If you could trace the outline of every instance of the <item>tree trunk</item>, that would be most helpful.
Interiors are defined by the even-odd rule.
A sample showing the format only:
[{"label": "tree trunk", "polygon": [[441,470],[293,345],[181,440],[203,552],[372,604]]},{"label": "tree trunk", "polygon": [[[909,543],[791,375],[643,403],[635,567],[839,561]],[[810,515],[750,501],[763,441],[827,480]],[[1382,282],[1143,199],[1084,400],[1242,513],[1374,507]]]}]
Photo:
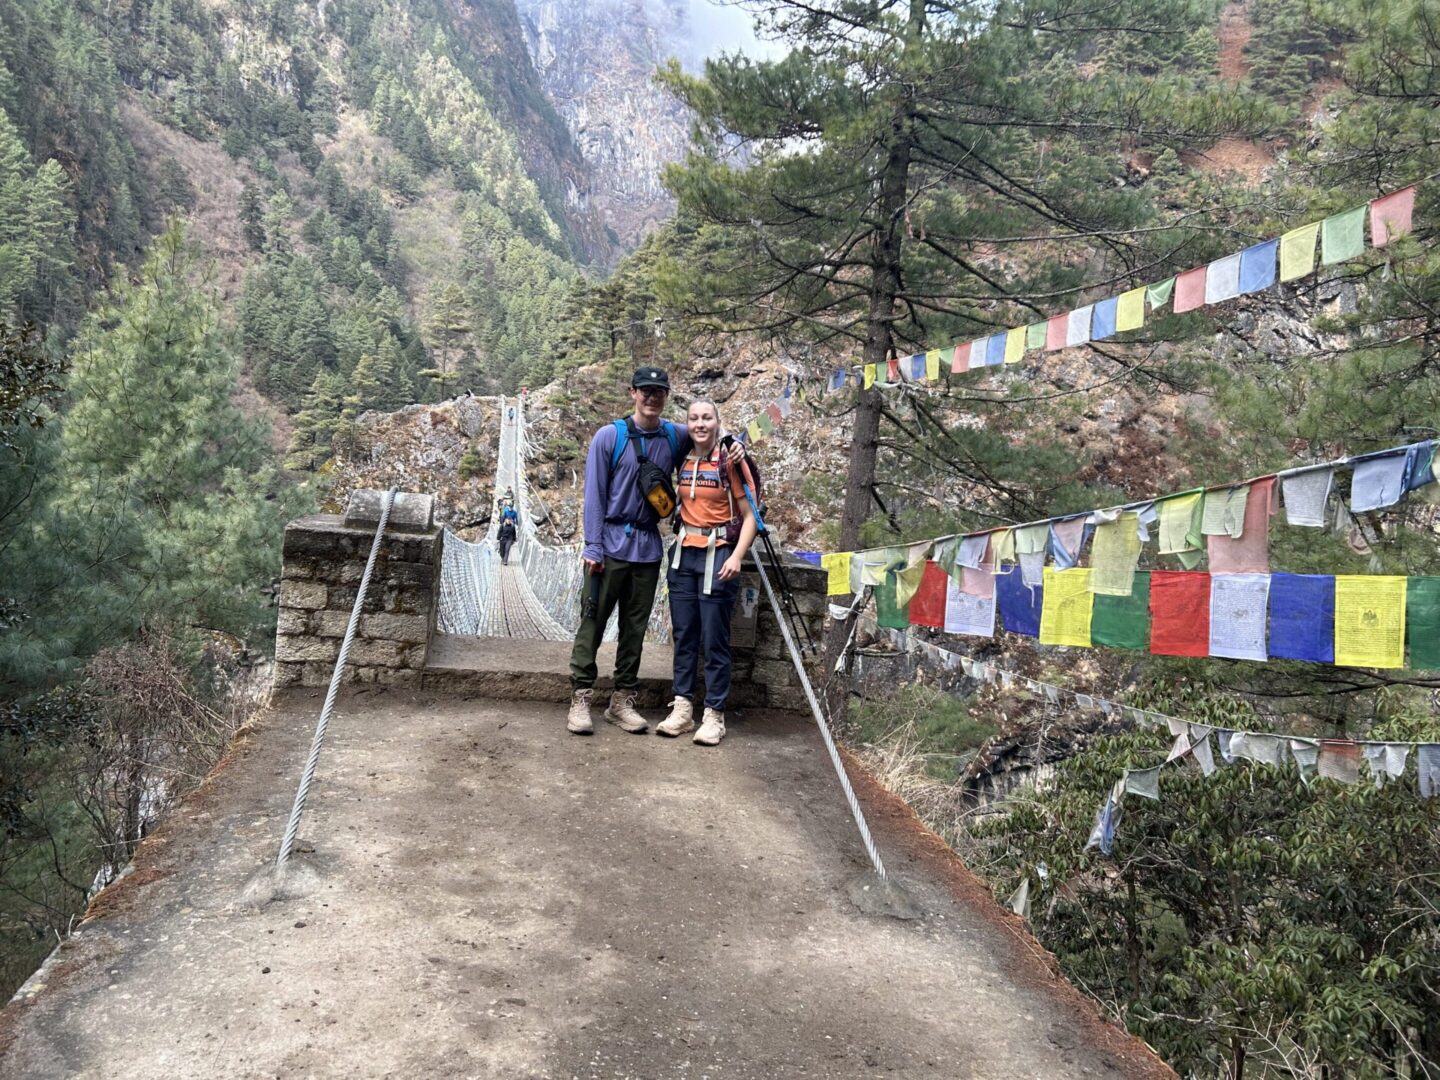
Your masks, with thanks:
[{"label": "tree trunk", "polygon": [[[892,350],[895,299],[900,290],[903,240],[902,227],[908,192],[912,145],[910,106],[907,101],[896,114],[874,209],[878,226],[872,235],[871,276],[863,365],[884,365]],[[877,444],[882,403],[879,390],[861,388],[853,423],[847,486],[840,519],[839,550],[852,551],[859,547],[861,528],[869,515],[876,468]],[[849,667],[837,672],[855,618],[852,614],[848,619],[827,621],[822,650],[822,667],[826,710],[832,724],[842,723],[848,713]],[[924,28],[924,0],[911,0],[907,31],[907,50],[918,43]]]}]

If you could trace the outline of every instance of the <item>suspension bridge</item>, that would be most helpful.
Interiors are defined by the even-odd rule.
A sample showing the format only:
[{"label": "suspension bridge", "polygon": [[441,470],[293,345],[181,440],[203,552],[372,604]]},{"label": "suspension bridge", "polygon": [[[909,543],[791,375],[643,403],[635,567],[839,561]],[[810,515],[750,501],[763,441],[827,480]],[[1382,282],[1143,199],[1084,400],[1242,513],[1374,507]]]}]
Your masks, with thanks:
[{"label": "suspension bridge", "polygon": [[[867,868],[867,849],[838,793],[827,742],[808,717],[761,707],[736,710],[722,749],[603,730],[593,740],[570,737],[556,693],[579,612],[580,550],[541,541],[527,478],[525,402],[501,400],[495,489],[513,491],[520,525],[509,566],[499,562],[496,521],[478,543],[434,530],[386,496],[374,525],[306,518],[287,529],[281,661],[299,682],[241,734],[216,771],[142,844],[130,869],[93,902],[83,923],[0,1014],[0,1076],[47,1078],[254,1077],[734,1078],[867,1077],[1173,1077],[1148,1049],[1102,1019],[1053,969],[1036,943],[897,798],[853,767],[854,795],[905,903],[890,902]],[[663,658],[668,629],[663,595],[652,621],[647,663]],[[471,669],[494,680],[447,682]]]}]

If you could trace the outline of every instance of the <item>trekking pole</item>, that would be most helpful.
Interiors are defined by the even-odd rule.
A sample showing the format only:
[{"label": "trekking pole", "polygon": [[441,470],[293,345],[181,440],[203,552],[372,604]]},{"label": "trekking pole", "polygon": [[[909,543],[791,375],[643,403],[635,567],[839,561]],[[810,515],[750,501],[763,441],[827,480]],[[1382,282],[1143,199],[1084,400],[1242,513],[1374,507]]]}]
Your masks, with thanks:
[{"label": "trekking pole", "polygon": [[[885,882],[887,874],[843,764],[787,621],[782,615],[781,608],[762,561],[755,558],[755,564],[796,671],[838,778],[872,866],[878,878]],[[747,486],[746,495],[753,501]]]},{"label": "trekking pole", "polygon": [[[788,620],[795,636],[804,639],[803,651],[812,653],[816,651],[816,646],[806,624],[784,570],[783,564],[770,538],[762,513],[749,482],[742,477],[741,486],[754,515],[757,525],[757,533],[780,583],[784,605],[776,608],[777,619]],[[729,435],[722,441],[727,444],[734,441]],[[748,476],[748,467],[742,471]],[[760,562],[756,559],[757,568]]]}]

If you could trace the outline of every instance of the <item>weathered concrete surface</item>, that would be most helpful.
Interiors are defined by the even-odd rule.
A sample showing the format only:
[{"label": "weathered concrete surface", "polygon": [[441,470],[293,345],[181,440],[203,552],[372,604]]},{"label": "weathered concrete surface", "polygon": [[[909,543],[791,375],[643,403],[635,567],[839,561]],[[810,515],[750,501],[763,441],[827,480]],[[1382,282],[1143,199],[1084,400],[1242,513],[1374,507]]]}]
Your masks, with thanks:
[{"label": "weathered concrete surface", "polygon": [[208,783],[142,847],[134,873],[99,899],[82,934],[66,947],[37,994],[0,1012],[0,1076],[11,1077],[388,1077],[725,1078],[854,1077],[1038,1078],[1172,1075],[1051,977],[1042,953],[902,807],[860,780],[882,851],[925,915],[909,922],[860,914],[846,896],[866,864],[812,725],[795,717],[757,713],[736,719],[722,748],[625,734],[605,724],[592,739],[567,735],[558,705],[469,702],[370,687],[341,700],[301,836],[316,882],[310,895],[250,910],[236,904],[246,880],[273,857],[320,697],[317,691],[291,691]]},{"label": "weathered concrete surface", "polygon": [[[494,700],[569,702],[571,694],[568,669],[573,642],[565,641],[435,634],[431,639],[421,686],[427,690],[483,697]],[[638,701],[645,708],[667,705],[673,696],[673,655],[670,647],[647,644],[642,655]],[[597,701],[605,702],[613,686],[615,643],[602,644],[598,653]]]}]

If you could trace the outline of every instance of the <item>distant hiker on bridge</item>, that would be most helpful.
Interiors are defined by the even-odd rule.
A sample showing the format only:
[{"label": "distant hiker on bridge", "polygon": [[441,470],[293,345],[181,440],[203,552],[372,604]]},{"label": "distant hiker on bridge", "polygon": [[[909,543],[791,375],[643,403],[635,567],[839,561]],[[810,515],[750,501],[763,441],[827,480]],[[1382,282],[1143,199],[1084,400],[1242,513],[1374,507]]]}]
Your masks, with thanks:
[{"label": "distant hiker on bridge", "polygon": [[691,403],[687,420],[692,446],[679,471],[679,534],[671,552],[667,574],[674,655],[674,697],[668,717],[657,726],[657,733],[673,737],[695,730],[692,700],[700,658],[704,657],[705,706],[701,726],[692,741],[702,745],[716,746],[725,735],[724,711],[731,681],[730,620],[738,590],[742,562],[757,533],[757,523],[743,489],[737,465],[727,461],[720,440],[721,428],[717,405],[706,399]]},{"label": "distant hiker on bridge", "polygon": [[[645,733],[649,724],[634,707],[645,634],[658,585],[663,548],[659,526],[674,511],[675,493],[670,479],[692,444],[687,427],[661,419],[671,390],[664,370],[647,366],[634,372],[629,393],[634,407],[633,415],[601,427],[591,439],[585,469],[583,558],[587,571],[585,604],[570,663],[572,698],[566,727],[575,734],[593,734],[591,706],[598,669],[596,657],[610,614],[618,610],[618,633],[613,692],[603,717],[629,733]],[[742,446],[729,451],[731,461],[744,459]]]},{"label": "distant hiker on bridge", "polygon": [[511,547],[515,541],[518,522],[518,514],[513,504],[505,504],[501,511],[497,540],[503,564],[508,566],[508,557]]}]

